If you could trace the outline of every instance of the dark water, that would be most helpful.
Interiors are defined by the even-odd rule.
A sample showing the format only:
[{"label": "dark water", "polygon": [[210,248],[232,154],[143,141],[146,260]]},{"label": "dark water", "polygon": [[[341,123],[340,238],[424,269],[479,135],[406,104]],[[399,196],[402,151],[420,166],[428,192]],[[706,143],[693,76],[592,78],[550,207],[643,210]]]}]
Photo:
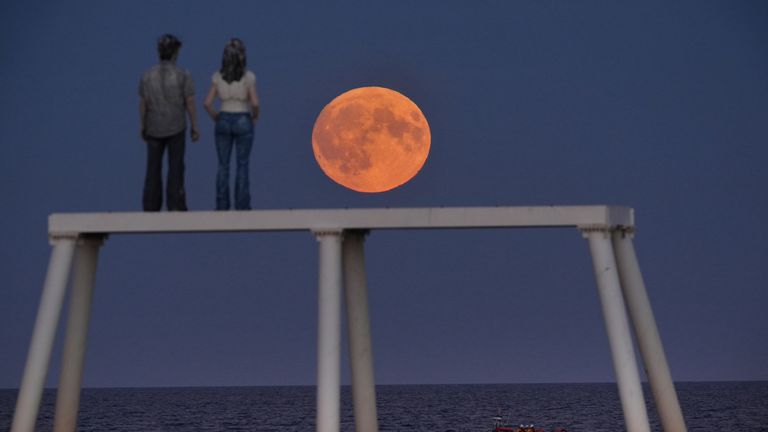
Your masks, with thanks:
[{"label": "dark water", "polygon": [[[615,384],[501,384],[497,385],[414,385],[377,387],[380,431],[489,431],[492,424],[491,418],[499,413],[513,424],[530,423],[548,431],[561,426],[571,431],[624,431],[622,412]],[[85,389],[82,396],[79,431],[244,431],[285,432],[314,430],[315,412],[314,387],[209,387],[205,388],[159,388]],[[715,383],[678,383],[677,389],[689,431],[768,431],[768,382],[719,382]],[[9,430],[16,395],[16,390],[0,390],[0,431]],[[51,430],[55,392],[46,390],[36,430]],[[342,431],[354,432],[349,387],[342,390]],[[660,430],[652,403],[648,399],[652,428]]]}]

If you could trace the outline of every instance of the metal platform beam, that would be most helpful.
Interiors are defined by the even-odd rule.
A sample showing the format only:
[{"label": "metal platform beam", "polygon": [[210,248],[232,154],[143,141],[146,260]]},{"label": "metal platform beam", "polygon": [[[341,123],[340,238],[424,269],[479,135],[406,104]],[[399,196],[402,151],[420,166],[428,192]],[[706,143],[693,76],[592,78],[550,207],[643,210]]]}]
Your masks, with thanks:
[{"label": "metal platform beam", "polygon": [[594,206],[481,207],[394,208],[372,209],[319,209],[204,212],[112,213],[51,214],[49,218],[49,234],[54,235],[63,235],[93,233],[107,234],[204,232],[281,231],[360,229],[408,229],[551,227],[577,227],[590,226],[613,227],[634,227],[633,211],[630,207]]}]

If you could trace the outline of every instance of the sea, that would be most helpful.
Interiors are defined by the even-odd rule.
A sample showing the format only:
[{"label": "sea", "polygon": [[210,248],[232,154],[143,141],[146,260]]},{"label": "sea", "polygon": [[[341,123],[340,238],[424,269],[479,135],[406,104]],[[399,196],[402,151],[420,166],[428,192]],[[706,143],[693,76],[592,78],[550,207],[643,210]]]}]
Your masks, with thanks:
[{"label": "sea", "polygon": [[[494,416],[500,415],[508,425],[532,424],[545,432],[564,427],[568,431],[613,432],[625,430],[616,383],[589,384],[527,384],[387,385],[377,386],[377,407],[380,431],[458,432],[463,431],[490,432]],[[315,388],[311,386],[287,386],[283,387],[185,387],[163,388],[87,388],[82,391],[78,431],[251,431],[276,432],[315,431]],[[676,385],[688,431],[768,431],[768,381],[751,382],[683,382]],[[9,430],[18,390],[0,390],[0,432]],[[55,390],[45,389],[36,431],[52,430]],[[354,432],[350,387],[342,387],[341,431]],[[645,390],[652,430],[661,431],[647,385]]]}]

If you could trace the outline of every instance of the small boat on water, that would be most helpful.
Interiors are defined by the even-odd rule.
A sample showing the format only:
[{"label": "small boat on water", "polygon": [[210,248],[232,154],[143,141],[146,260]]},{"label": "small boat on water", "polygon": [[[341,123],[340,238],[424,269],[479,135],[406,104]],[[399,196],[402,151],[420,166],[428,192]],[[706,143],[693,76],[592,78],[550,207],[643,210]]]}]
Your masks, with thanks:
[{"label": "small boat on water", "polygon": [[[532,424],[522,424],[515,426],[505,424],[500,416],[493,417],[494,422],[494,426],[491,432],[547,432],[543,429],[537,428]],[[567,430],[563,428],[555,428],[552,432],[567,432]]]}]

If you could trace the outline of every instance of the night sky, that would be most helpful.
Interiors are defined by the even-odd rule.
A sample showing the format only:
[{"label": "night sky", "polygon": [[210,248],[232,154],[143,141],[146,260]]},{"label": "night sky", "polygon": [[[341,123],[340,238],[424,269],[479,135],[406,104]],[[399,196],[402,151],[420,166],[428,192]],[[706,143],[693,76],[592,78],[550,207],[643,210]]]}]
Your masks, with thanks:
[{"label": "night sky", "polygon": [[[3,84],[0,123],[0,197],[0,388],[18,388],[48,260],[47,215],[56,212],[140,211],[146,154],[139,133],[137,86],[141,72],[156,62],[155,39],[164,32],[176,33],[184,43],[178,63],[193,74],[202,138],[187,146],[187,191],[190,210],[213,210],[216,161],[212,125],[201,105],[227,38],[240,37],[248,47],[248,65],[256,73],[262,108],[250,164],[254,209],[612,204],[635,207],[638,230],[635,244],[674,380],[768,380],[768,249],[765,228],[768,212],[768,3],[761,1],[599,2],[595,1],[251,2],[37,2],[5,1],[0,7],[0,80]],[[587,244],[576,229],[374,231],[365,244],[377,383],[607,382],[615,380]],[[236,234],[111,236],[100,253],[83,386],[304,385],[316,382],[317,242],[309,232]],[[376,85],[403,92],[421,108],[431,126],[432,151],[419,175],[390,193],[364,194],[345,189],[325,177],[312,156],[311,127],[323,106],[348,89]],[[46,385],[57,385],[60,336]]]}]

